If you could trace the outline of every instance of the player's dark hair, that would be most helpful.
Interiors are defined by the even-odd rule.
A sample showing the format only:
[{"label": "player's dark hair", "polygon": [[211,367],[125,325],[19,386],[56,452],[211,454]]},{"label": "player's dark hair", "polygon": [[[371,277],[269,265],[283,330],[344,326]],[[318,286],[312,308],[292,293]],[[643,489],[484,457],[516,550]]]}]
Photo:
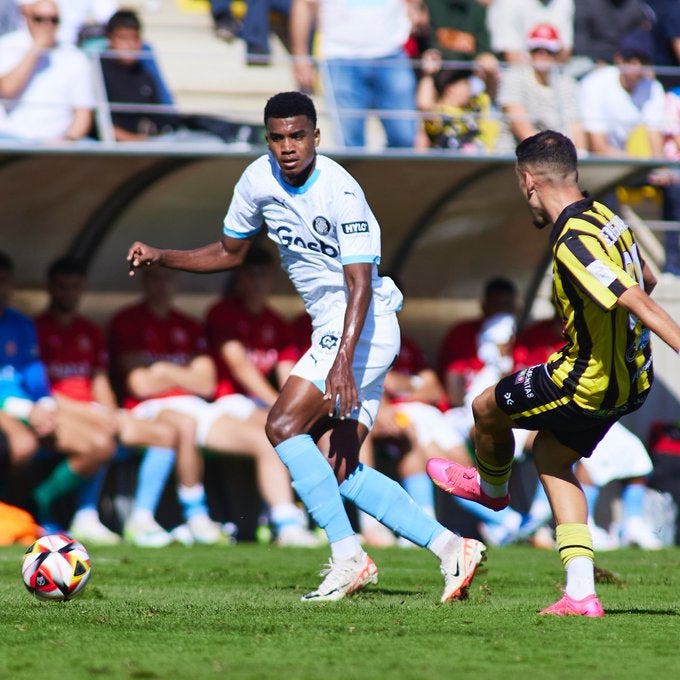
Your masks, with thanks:
[{"label": "player's dark hair", "polygon": [[106,35],[108,36],[118,29],[131,29],[140,32],[142,28],[140,19],[135,11],[131,10],[119,10],[112,15],[106,25]]},{"label": "player's dark hair", "polygon": [[297,91],[280,92],[273,96],[267,101],[264,111],[264,119],[265,127],[269,118],[289,118],[302,115],[309,118],[315,129],[317,124],[317,113],[313,102],[309,96]]},{"label": "player's dark hair", "polygon": [[516,148],[516,155],[518,166],[551,166],[558,169],[564,174],[577,173],[577,153],[574,144],[567,136],[552,130],[545,130],[523,140]]},{"label": "player's dark hair", "polygon": [[11,257],[7,254],[1,251],[0,252],[0,271],[13,272],[15,268],[14,263]]},{"label": "player's dark hair", "polygon": [[495,277],[486,281],[484,288],[484,297],[487,298],[492,295],[498,293],[506,293],[516,295],[517,293],[517,289],[514,283],[510,280],[504,277]]},{"label": "player's dark hair", "polygon": [[86,277],[86,267],[81,261],[71,256],[67,255],[58,258],[51,263],[47,270],[47,276],[50,281],[59,275],[67,275],[76,274],[83,277]]}]

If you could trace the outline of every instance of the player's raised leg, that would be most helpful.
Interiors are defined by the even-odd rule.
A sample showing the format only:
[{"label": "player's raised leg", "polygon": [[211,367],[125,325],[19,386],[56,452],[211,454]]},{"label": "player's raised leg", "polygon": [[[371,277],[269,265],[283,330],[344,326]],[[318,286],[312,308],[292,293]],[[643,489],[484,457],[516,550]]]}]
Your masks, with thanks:
[{"label": "player's raised leg", "polygon": [[509,504],[508,484],[514,457],[514,439],[512,431],[513,424],[511,419],[497,406],[494,386],[488,388],[473,400],[474,428],[474,438],[476,467],[466,467],[442,458],[433,458],[428,461],[427,470],[436,485],[452,495],[477,502],[493,510],[501,510]]}]

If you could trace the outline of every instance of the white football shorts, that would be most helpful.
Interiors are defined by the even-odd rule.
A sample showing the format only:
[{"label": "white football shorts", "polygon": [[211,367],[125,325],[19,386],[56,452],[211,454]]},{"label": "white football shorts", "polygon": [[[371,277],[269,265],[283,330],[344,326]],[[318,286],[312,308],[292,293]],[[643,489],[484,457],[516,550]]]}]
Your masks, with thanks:
[{"label": "white football shorts", "polygon": [[[353,366],[353,371],[358,393],[359,406],[349,417],[360,422],[370,429],[375,421],[383,390],[384,377],[398,355],[400,344],[400,334],[398,322],[395,313],[382,316],[368,316],[355,351]],[[311,346],[292,369],[291,374],[312,382],[323,394],[325,391],[325,380],[336,356],[342,333],[343,319],[338,319],[331,323],[313,330]]]}]

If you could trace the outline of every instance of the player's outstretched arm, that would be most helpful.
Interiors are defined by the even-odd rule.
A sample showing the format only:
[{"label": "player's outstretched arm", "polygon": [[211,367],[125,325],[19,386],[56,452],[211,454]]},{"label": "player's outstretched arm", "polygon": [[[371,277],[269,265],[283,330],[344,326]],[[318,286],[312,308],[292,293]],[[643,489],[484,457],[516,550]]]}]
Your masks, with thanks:
[{"label": "player's outstretched arm", "polygon": [[250,245],[250,239],[235,239],[223,235],[222,240],[191,250],[182,250],[160,249],[138,241],[134,242],[128,249],[127,259],[131,276],[135,275],[137,269],[144,267],[157,265],[172,269],[198,273],[209,273],[228,270],[241,264]]},{"label": "player's outstretched arm", "polygon": [[638,286],[633,286],[624,292],[618,299],[618,304],[633,314],[648,328],[652,331],[675,351],[680,352],[680,326],[672,319],[668,313],[653,300]]}]

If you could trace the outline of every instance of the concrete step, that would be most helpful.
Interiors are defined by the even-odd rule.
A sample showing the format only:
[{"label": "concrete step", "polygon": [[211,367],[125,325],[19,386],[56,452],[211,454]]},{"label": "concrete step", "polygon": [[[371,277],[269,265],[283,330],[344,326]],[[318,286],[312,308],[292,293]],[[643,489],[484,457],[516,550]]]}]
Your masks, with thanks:
[{"label": "concrete step", "polygon": [[271,35],[272,61],[271,66],[246,66],[245,42],[238,39],[228,43],[214,36],[208,1],[203,0],[138,0],[134,5],[139,12],[143,22],[145,39],[152,45],[164,77],[180,109],[238,117],[255,122],[260,120],[263,104],[274,92],[295,88],[287,50],[276,35]]}]

